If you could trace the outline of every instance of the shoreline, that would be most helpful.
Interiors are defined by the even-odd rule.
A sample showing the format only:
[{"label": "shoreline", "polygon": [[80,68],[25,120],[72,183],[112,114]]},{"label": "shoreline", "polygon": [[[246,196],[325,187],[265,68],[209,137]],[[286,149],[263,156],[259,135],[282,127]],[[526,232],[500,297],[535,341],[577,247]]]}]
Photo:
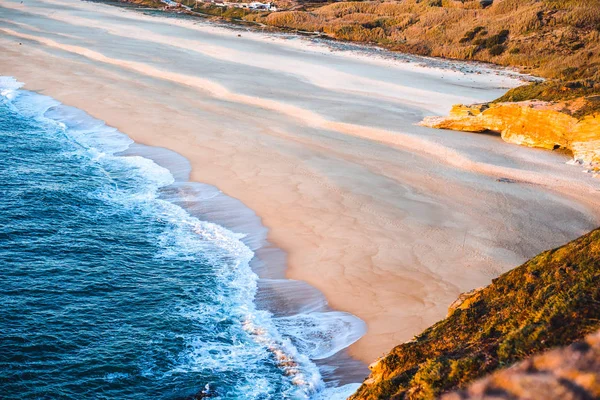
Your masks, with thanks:
[{"label": "shoreline", "polygon": [[[465,73],[480,73],[479,68],[493,70],[497,74],[515,77],[524,83],[541,82],[546,79],[520,71],[517,66],[502,65],[484,61],[445,57],[436,57],[423,55],[416,53],[406,53],[390,49],[375,43],[345,40],[336,38],[321,32],[311,32],[288,28],[266,25],[252,21],[224,18],[214,15],[185,10],[155,8],[148,6],[140,6],[128,0],[80,0],[87,2],[131,10],[150,16],[165,14],[172,18],[181,18],[190,17],[190,21],[195,18],[203,22],[225,30],[239,30],[259,34],[266,34],[276,38],[299,38],[328,47],[332,51],[347,53],[350,57],[363,56],[373,60],[380,57],[382,62],[397,62],[416,63],[427,68],[440,68]],[[459,67],[466,67],[464,71]],[[150,14],[144,13],[150,10]]]},{"label": "shoreline", "polygon": [[[170,171],[175,178],[175,183],[165,188],[168,201],[180,206],[192,216],[221,226],[236,234],[244,235],[240,240],[255,254],[249,266],[258,277],[258,287],[254,302],[259,310],[267,310],[276,318],[321,315],[324,321],[333,320],[340,313],[329,307],[323,294],[307,283],[286,278],[286,253],[268,241],[268,229],[263,225],[259,216],[237,199],[228,196],[214,186],[190,180],[192,170],[190,161],[181,155],[170,150],[134,142],[118,156],[139,156],[152,160],[158,165]],[[347,353],[350,342],[327,357],[311,360],[318,367],[325,385],[334,384],[333,388],[340,388],[345,385],[360,383],[368,373],[367,365],[358,360],[351,359]],[[348,337],[363,336],[366,331],[347,331]],[[346,318],[354,318],[361,322],[352,323],[357,326],[364,322],[349,313]]]},{"label": "shoreline", "polygon": [[[189,180],[192,165],[186,158],[171,150],[137,143],[121,132],[79,109],[61,103],[50,97],[22,89],[23,83],[6,76],[1,76],[4,86],[0,88],[9,103],[19,97],[18,92],[29,101],[21,104],[19,111],[23,112],[23,104],[28,104],[26,111],[34,110],[33,118],[40,117],[63,126],[68,141],[86,148],[91,143],[99,158],[107,157],[116,159],[141,158],[154,165],[139,168],[150,175],[163,168],[172,178],[171,183],[166,183],[157,190],[157,198],[182,209],[191,219],[217,225],[217,231],[222,230],[226,239],[237,241],[253,254],[247,265],[255,276],[257,285],[250,309],[249,319],[240,322],[253,340],[269,351],[283,374],[290,376],[294,385],[319,397],[330,394],[351,393],[368,372],[367,366],[358,361],[349,358],[345,350],[350,344],[364,334],[364,322],[349,314],[332,310],[321,293],[304,282],[288,280],[285,276],[285,253],[268,242],[266,229],[257,215],[238,200],[229,197],[213,186]],[[253,311],[269,311],[269,318],[259,320],[267,325],[255,325]],[[347,329],[343,338],[330,336],[332,328],[341,333]],[[207,240],[219,242],[222,238],[208,235]],[[79,143],[78,138],[88,134],[92,137]],[[109,133],[106,137],[98,136],[98,132]],[[252,279],[247,284],[254,284]]]},{"label": "shoreline", "polygon": [[[343,132],[294,126],[287,120],[264,110],[256,117],[247,117],[254,109],[243,103],[233,113],[230,102],[200,99],[195,89],[130,70],[120,70],[118,64],[100,65],[62,48],[49,49],[28,39],[22,53],[7,45],[7,59],[18,60],[25,50],[28,62],[39,61],[38,66],[24,65],[14,76],[27,84],[26,89],[48,93],[62,102],[79,108],[117,128],[139,143],[169,148],[192,161],[192,180],[216,185],[225,193],[241,200],[263,218],[263,224],[269,228],[269,241],[289,254],[288,277],[316,283],[335,309],[350,311],[355,308],[369,325],[370,335],[350,348],[351,355],[366,362],[436,321],[459,292],[489,280],[527,255],[511,237],[511,229],[519,225],[518,216],[511,216],[506,231],[497,219],[480,219],[476,212],[467,216],[468,223],[461,222],[460,208],[477,207],[474,201],[495,201],[494,192],[507,196],[504,211],[523,205],[539,190],[554,205],[547,210],[528,210],[525,219],[537,222],[535,215],[565,212],[559,217],[578,221],[567,230],[551,234],[553,225],[543,225],[544,238],[534,242],[533,251],[556,244],[598,221],[598,211],[567,202],[563,197],[548,194],[542,173],[532,174],[528,165],[519,170],[521,160],[540,158],[570,178],[567,167],[558,165],[558,157],[528,149],[516,150],[491,139],[455,134],[456,142],[443,144],[450,151],[428,160],[439,149],[422,147],[429,143],[413,139],[418,134],[435,134],[420,128],[399,137],[404,143],[382,144],[377,138],[348,129]],[[449,164],[463,140],[478,146],[496,146],[519,155],[510,167],[495,159],[479,161],[471,153],[467,158],[491,167],[481,172],[473,172],[473,165]],[[249,118],[250,123],[240,126],[246,135],[231,137],[231,131],[220,133],[208,141],[196,131],[198,126],[218,127]],[[494,177],[507,171],[533,180],[532,184],[498,186]],[[171,93],[175,89],[184,107],[165,106],[162,95]],[[220,116],[213,121],[195,113],[198,109],[216,112]],[[73,70],[72,87],[65,89],[62,77]],[[416,162],[421,173],[412,175],[404,169]],[[260,124],[262,130],[255,140],[252,127]],[[579,195],[583,198],[587,181],[581,181]],[[45,65],[52,74],[39,76]],[[302,149],[277,152],[275,147]],[[307,137],[303,130],[314,130],[314,136]],[[443,201],[456,202],[460,207],[454,208]],[[333,164],[337,175],[326,173]],[[451,238],[457,234],[461,235],[459,243]],[[432,242],[441,244],[439,248],[430,248]],[[464,265],[465,260],[473,260],[474,265]],[[300,164],[307,158],[314,164]],[[396,163],[403,156],[409,161]],[[472,187],[462,181],[477,183]],[[254,141],[246,145],[249,135]]]},{"label": "shoreline", "polygon": [[[541,82],[546,79],[522,71],[518,66],[496,64],[492,62],[448,57],[440,57],[428,56],[416,53],[400,52],[376,43],[370,42],[355,41],[336,38],[323,32],[313,32],[264,24],[235,18],[225,18],[220,16],[184,9],[175,9],[154,7],[146,5],[141,5],[129,0],[80,0],[100,4],[105,4],[141,12],[148,11],[162,13],[178,17],[188,16],[192,18],[197,18],[215,26],[221,26],[225,29],[246,29],[256,33],[267,33],[273,35],[283,35],[298,36],[312,41],[321,42],[326,45],[339,50],[345,46],[356,47],[357,53],[380,52],[389,59],[402,60],[411,62],[421,59],[430,61],[434,63],[442,63],[471,65],[475,68],[480,67],[493,69],[500,73],[519,76],[524,83]],[[375,55],[370,53],[369,58]],[[351,52],[353,50],[343,50]],[[279,10],[279,12],[287,10]]]}]

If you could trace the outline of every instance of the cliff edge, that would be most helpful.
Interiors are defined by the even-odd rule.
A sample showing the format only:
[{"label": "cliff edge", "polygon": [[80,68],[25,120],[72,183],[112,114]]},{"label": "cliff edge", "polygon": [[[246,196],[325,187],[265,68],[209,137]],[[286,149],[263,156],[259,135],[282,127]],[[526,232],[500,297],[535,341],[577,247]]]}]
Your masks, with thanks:
[{"label": "cliff edge", "polygon": [[487,377],[470,385],[468,389],[445,395],[440,400],[501,400],[524,399],[569,400],[600,399],[600,330],[584,340],[573,344],[565,348],[555,350],[533,357],[504,370],[498,371]]},{"label": "cliff edge", "polygon": [[370,365],[371,373],[351,399],[431,399],[449,391],[465,387],[478,378],[554,347],[569,345],[600,328],[600,228],[556,249],[544,252],[518,267],[494,280],[492,284],[463,298],[460,304],[454,304],[448,317],[429,328],[409,342],[397,346],[387,355]]}]

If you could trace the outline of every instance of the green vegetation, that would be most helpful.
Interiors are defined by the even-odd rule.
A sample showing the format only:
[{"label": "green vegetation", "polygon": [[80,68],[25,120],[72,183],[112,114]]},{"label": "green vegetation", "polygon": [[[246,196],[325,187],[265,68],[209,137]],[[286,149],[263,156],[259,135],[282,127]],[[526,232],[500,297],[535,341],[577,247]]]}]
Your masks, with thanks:
[{"label": "green vegetation", "polygon": [[129,0],[126,2],[138,5],[143,6],[154,8],[160,8],[164,7],[165,4],[163,3],[159,0]]},{"label": "green vegetation", "polygon": [[600,80],[587,79],[569,81],[553,80],[522,86],[509,90],[506,94],[496,100],[495,103],[504,102],[516,102],[530,100],[537,100],[559,102],[564,102],[564,112],[578,118],[582,118],[587,115],[596,114],[600,113]]},{"label": "green vegetation", "polygon": [[[416,0],[391,1],[336,2],[325,5],[304,6],[304,11],[284,11],[261,15],[252,14],[245,18],[273,26],[311,31],[322,32],[340,40],[357,40],[374,43],[396,50],[431,56],[489,61],[505,65],[518,66],[549,78],[557,78],[556,72],[567,68],[588,65],[587,54],[591,52],[591,57],[597,59],[600,48],[600,0],[573,0],[567,1],[545,0],[496,0],[490,7],[482,8],[480,0],[445,0],[434,3]],[[485,51],[501,44],[517,49],[507,54]],[[360,32],[358,39],[355,32]]]},{"label": "green vegetation", "polygon": [[[510,91],[503,99],[562,101],[574,99],[580,96],[600,96],[600,0],[497,0],[493,1],[471,0],[408,0],[386,1],[327,1],[275,0],[280,12],[258,12],[232,7],[225,8],[190,0],[178,0],[203,14],[240,22],[244,21],[277,28],[316,33],[336,39],[375,44],[396,51],[428,56],[488,62],[517,68],[521,71],[546,78],[548,82]],[[573,115],[584,116],[597,110],[594,100],[584,107],[579,108]],[[157,0],[125,0],[130,2],[160,7],[164,5]],[[543,97],[534,97],[541,93]]]},{"label": "green vegetation", "polygon": [[[600,0],[497,0],[493,1],[471,0],[410,0],[388,1],[328,1],[274,0],[281,12],[259,12],[230,7],[217,7],[211,4],[189,0],[176,0],[191,7],[198,13],[238,22],[248,22],[277,28],[316,33],[336,39],[375,44],[392,50],[421,55],[466,60],[474,60],[515,67],[523,72],[547,78],[546,83],[515,89],[499,100],[504,101],[533,100],[560,101],[571,100],[581,96],[592,97],[586,106],[578,108],[573,114],[581,117],[597,111],[595,96],[600,95]],[[132,3],[162,8],[164,4],[157,0],[122,0]]]},{"label": "green vegetation", "polygon": [[[600,94],[600,0],[495,0],[492,5],[484,7],[480,0],[404,0],[391,1],[334,2],[324,5],[320,3],[304,3],[300,10],[248,15],[244,19],[276,27],[316,32],[338,39],[376,44],[392,50],[429,56],[489,62],[519,68],[521,71],[548,78],[544,99],[552,101],[571,99],[578,93],[588,96]],[[536,93],[539,87],[517,91],[510,95],[525,100],[535,99],[525,95]],[[568,90],[580,84],[585,90]],[[567,87],[566,90],[547,89]]]},{"label": "green vegetation", "polygon": [[199,6],[193,8],[193,11],[202,13],[223,18],[229,20],[242,20],[249,14],[253,12],[249,10],[241,8],[227,7],[218,7],[211,4],[210,3],[205,5],[200,2]]},{"label": "green vegetation", "polygon": [[374,382],[362,385],[352,399],[431,399],[446,391],[461,387],[486,374],[553,347],[567,345],[600,328],[600,228],[560,248],[542,253],[524,264],[494,280],[492,284],[470,296],[448,317],[429,328],[410,342],[397,346],[373,368],[371,378]]},{"label": "green vegetation", "polygon": [[459,43],[466,43],[471,41],[479,34],[483,32],[483,35],[487,34],[487,32],[484,27],[480,26],[478,26],[474,28],[465,33],[465,35],[460,39]]}]

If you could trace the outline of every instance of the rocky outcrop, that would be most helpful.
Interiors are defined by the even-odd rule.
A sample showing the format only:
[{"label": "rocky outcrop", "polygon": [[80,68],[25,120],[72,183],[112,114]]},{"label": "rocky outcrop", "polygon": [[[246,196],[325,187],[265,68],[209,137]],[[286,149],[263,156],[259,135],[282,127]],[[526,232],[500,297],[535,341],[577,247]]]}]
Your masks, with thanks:
[{"label": "rocky outcrop", "polygon": [[506,142],[532,147],[538,147],[552,150],[565,149],[572,152],[574,159],[582,164],[600,165],[600,114],[592,114],[579,119],[571,115],[572,111],[569,107],[575,103],[555,103],[539,101],[524,101],[526,102],[477,104],[468,106],[462,105],[454,105],[448,117],[429,117],[424,120],[421,125],[442,129],[456,130],[479,133],[486,132],[499,132]]},{"label": "rocky outcrop", "polygon": [[371,373],[351,399],[410,399],[433,399],[447,392],[465,387],[486,375],[556,347],[567,346],[600,329],[600,228],[560,248],[545,252],[494,280],[491,285],[464,295],[453,305],[448,317],[429,328],[409,342],[401,344],[370,366]]},{"label": "rocky outcrop", "polygon": [[576,343],[565,348],[554,350],[526,360],[510,368],[499,371],[471,385],[465,390],[444,395],[441,400],[481,400],[485,399],[502,400],[526,399],[566,400],[600,399],[600,330],[581,342]]},{"label": "rocky outcrop", "polygon": [[472,304],[472,300],[475,299],[475,295],[485,288],[479,288],[463,293],[461,293],[457,299],[448,307],[448,312],[447,317],[451,315],[458,309],[466,309]]}]

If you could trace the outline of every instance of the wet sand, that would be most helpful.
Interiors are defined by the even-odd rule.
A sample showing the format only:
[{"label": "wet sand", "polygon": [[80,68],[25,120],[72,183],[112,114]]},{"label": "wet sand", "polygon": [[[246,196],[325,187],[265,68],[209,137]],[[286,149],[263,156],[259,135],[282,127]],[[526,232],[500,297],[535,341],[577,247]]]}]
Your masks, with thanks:
[{"label": "wet sand", "polygon": [[[488,284],[490,280],[543,250],[562,244],[600,225],[600,181],[567,164],[564,155],[507,144],[495,136],[439,131],[415,125],[426,115],[446,114],[452,104],[491,100],[519,83],[516,78],[477,66],[447,63],[450,68],[425,60],[410,63],[338,51],[298,38],[228,29],[202,21],[148,15],[105,5],[64,0],[0,1],[0,75],[10,75],[26,83],[25,89],[37,91],[79,108],[119,129],[137,142],[173,150],[191,161],[191,180],[213,185],[253,210],[268,229],[268,241],[288,255],[264,250],[262,268],[268,272],[270,265],[287,266],[286,277],[310,283],[325,295],[331,307],[357,315],[368,324],[367,334],[348,349],[351,355],[368,363],[446,315],[446,309],[459,293]],[[498,178],[511,178],[515,183],[500,182]],[[225,220],[245,217],[230,214]],[[460,69],[479,72],[465,74]]]}]

